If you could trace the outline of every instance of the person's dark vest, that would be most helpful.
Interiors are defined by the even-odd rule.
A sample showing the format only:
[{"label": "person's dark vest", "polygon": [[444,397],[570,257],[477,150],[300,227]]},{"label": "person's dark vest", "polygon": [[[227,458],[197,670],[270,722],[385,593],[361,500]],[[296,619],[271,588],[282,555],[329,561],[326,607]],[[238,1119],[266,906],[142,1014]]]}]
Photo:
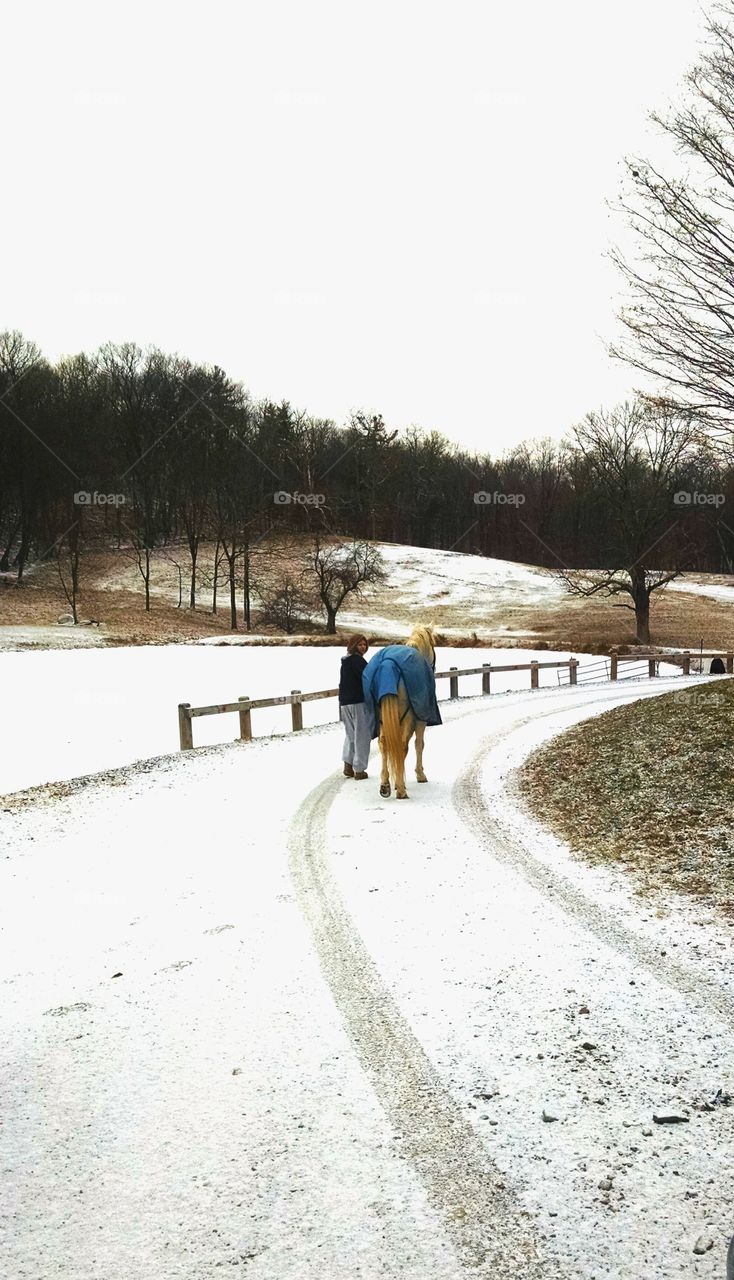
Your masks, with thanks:
[{"label": "person's dark vest", "polygon": [[339,705],[348,705],[365,702],[362,684],[362,673],[367,664],[364,658],[359,653],[355,653],[342,658],[339,688]]}]

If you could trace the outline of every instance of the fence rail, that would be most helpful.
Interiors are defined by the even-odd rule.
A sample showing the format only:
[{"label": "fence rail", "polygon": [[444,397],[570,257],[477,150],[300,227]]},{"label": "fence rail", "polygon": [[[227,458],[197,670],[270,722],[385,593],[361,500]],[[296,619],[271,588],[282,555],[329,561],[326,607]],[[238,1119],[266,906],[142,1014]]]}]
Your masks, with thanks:
[{"label": "fence rail", "polygon": [[[186,750],[193,748],[193,722],[195,718],[219,714],[239,713],[240,739],[247,742],[252,739],[252,710],[291,705],[292,731],[303,730],[302,703],[338,696],[338,688],[310,692],[292,690],[290,694],[265,698],[251,699],[244,695],[234,702],[197,707],[182,702],[178,708],[180,748]],[[579,660],[573,657],[567,660],[513,664],[483,664],[478,667],[463,669],[454,667],[435,673],[436,680],[449,679],[449,700],[459,698],[459,678],[481,675],[483,696],[491,694],[491,679],[493,675],[506,672],[530,671],[530,689],[539,689],[539,671],[546,669],[557,669],[559,676],[562,669],[568,670],[568,682],[572,687],[578,683]],[[608,656],[598,663],[589,664],[592,668],[605,667],[610,680],[617,681],[619,663],[647,662],[649,677],[657,676],[660,662],[681,666],[683,675],[690,674],[692,660],[719,657],[725,661],[727,673],[734,674],[734,652],[686,650],[676,654],[664,654],[654,650],[641,650],[631,654],[621,654],[612,649]]]},{"label": "fence rail", "polygon": [[[299,690],[292,690],[290,694],[266,698],[252,699],[244,695],[234,702],[195,707],[187,703],[178,704],[180,748],[184,750],[193,748],[193,720],[198,717],[238,712],[240,719],[240,740],[247,741],[252,739],[252,710],[291,705],[292,731],[298,731],[303,728],[302,703],[338,696],[338,688],[305,693]],[[491,677],[493,673],[523,671],[530,671],[532,689],[539,688],[539,670],[565,668],[569,670],[569,682],[576,685],[579,660],[572,658],[568,660],[495,665],[489,664],[467,669],[452,668],[434,673],[437,680],[449,679],[449,696],[452,700],[459,697],[459,678],[480,675],[482,679],[482,695],[491,694]]]}]

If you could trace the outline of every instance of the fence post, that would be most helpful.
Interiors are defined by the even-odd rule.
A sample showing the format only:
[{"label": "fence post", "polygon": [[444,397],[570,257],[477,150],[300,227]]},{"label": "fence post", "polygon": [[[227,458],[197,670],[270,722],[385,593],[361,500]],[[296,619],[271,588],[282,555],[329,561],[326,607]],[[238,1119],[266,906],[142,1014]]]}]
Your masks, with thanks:
[{"label": "fence post", "polygon": [[[252,741],[251,708],[247,707],[239,710],[240,739],[246,741]],[[250,701],[247,697],[243,695],[238,699],[241,703]]]},{"label": "fence post", "polygon": [[[458,699],[459,695],[458,682],[458,674],[450,674],[450,699]],[[455,667],[451,667],[450,670],[453,673],[459,670]]]},{"label": "fence post", "polygon": [[301,690],[292,690],[291,693],[296,700],[291,704],[292,718],[292,730],[297,731],[303,729],[303,722],[301,696]]},{"label": "fence post", "polygon": [[530,665],[531,669],[531,689],[538,689],[539,685],[539,677],[538,660],[533,660]]},{"label": "fence post", "polygon": [[489,695],[491,691],[490,686],[491,668],[491,664],[483,664],[482,669],[482,695]]},{"label": "fence post", "polygon": [[726,657],[726,670],[728,674],[734,674],[734,653],[727,652]]},{"label": "fence post", "polygon": [[193,743],[192,722],[190,714],[189,715],[191,703],[183,703],[178,706],[180,750],[193,749]]},{"label": "fence post", "polygon": [[577,659],[571,657],[569,664],[569,679],[570,685],[575,686],[577,683],[577,671],[579,663]]},{"label": "fence post", "polygon": [[683,651],[682,674],[687,676],[690,675],[690,671],[691,655],[689,650]]},{"label": "fence post", "polygon": [[656,659],[650,658],[648,661],[648,672],[649,678],[655,677],[656,673]]},{"label": "fence post", "polygon": [[613,649],[610,653],[610,680],[615,681],[618,679],[618,654]]}]

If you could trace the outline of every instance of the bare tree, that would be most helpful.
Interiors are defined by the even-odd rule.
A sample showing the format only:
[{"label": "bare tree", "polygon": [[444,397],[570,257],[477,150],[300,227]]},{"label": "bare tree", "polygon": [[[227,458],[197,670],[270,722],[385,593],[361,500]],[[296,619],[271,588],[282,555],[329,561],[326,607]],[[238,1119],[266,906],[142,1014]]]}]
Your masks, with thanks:
[{"label": "bare tree", "polygon": [[650,643],[650,598],[680,574],[690,561],[691,548],[675,497],[687,457],[697,434],[688,417],[682,417],[663,405],[654,410],[643,402],[622,405],[610,413],[591,413],[574,431],[576,447],[587,464],[586,473],[598,496],[598,519],[605,522],[609,564],[598,570],[561,570],[559,575],[571,593],[580,596],[630,597],[630,602],[616,599],[617,605],[634,611],[638,643]]},{"label": "bare tree", "polygon": [[165,451],[161,446],[175,423],[176,406],[172,396],[175,361],[152,347],[145,351],[132,342],[117,346],[108,344],[100,349],[99,358],[109,409],[121,439],[125,469],[119,478],[132,493],[132,501],[126,504],[123,523],[133,547],[135,559],[144,587],[146,613],[151,607],[150,593],[152,553],[160,541],[164,518],[161,490],[165,464]]},{"label": "bare tree", "polygon": [[636,368],[663,381],[667,395],[681,405],[693,407],[708,430],[734,456],[731,416],[734,409],[734,0],[725,0],[707,24],[708,42],[700,62],[688,75],[686,103],[666,117],[651,117],[687,167],[678,177],[647,161],[632,158],[626,162],[627,178],[621,204],[636,238],[638,252],[627,255],[617,248],[611,255],[627,282],[632,297],[620,316],[628,334],[611,350]]},{"label": "bare tree", "polygon": [[218,612],[218,596],[219,588],[225,576],[222,567],[226,559],[220,543],[216,542],[210,557],[197,561],[197,586],[200,591],[211,591],[211,602],[210,613],[215,617]]},{"label": "bare tree", "polygon": [[181,609],[183,605],[184,581],[184,567],[180,553],[184,549],[177,545],[162,548],[160,554],[160,558],[170,564],[175,571],[175,575],[174,582],[176,583],[178,596],[176,608]]},{"label": "bare tree", "polygon": [[257,587],[256,593],[261,603],[263,620],[274,625],[287,634],[292,635],[311,611],[313,601],[304,589],[302,582],[287,571],[280,581]]},{"label": "bare tree", "polygon": [[63,591],[71,610],[74,623],[78,624],[78,606],[80,565],[82,546],[82,517],[80,508],[73,524],[69,527],[58,541],[55,548],[57,569]]},{"label": "bare tree", "polygon": [[326,613],[326,634],[336,634],[336,616],[348,595],[360,596],[367,585],[377,586],[385,580],[386,573],[382,557],[376,548],[364,541],[325,543],[320,534],[315,534],[309,554],[305,580],[309,586],[313,584],[317,596]]}]

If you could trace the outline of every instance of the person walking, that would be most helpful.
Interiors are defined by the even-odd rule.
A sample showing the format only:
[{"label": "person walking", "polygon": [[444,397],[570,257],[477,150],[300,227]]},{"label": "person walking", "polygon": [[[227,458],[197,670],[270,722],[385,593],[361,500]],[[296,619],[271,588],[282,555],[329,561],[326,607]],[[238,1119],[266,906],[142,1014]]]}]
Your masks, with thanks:
[{"label": "person walking", "polygon": [[370,751],[372,732],[372,717],[364,698],[362,683],[362,674],[367,664],[364,655],[369,647],[365,635],[355,634],[348,641],[346,657],[342,657],[339,688],[340,719],[346,731],[342,754],[344,776],[362,781],[368,777],[366,770]]}]

